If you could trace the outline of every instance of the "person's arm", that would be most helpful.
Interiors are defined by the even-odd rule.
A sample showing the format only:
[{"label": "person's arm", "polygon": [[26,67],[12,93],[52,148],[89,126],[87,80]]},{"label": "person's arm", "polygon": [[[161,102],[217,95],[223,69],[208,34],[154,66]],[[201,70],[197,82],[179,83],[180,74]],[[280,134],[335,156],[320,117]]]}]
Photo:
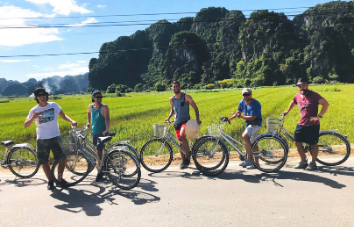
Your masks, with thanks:
[{"label": "person's arm", "polygon": [[199,110],[196,104],[190,95],[186,94],[185,95],[185,101],[189,104],[191,105],[195,112],[196,118],[197,123],[200,125],[202,123],[199,118]]},{"label": "person's arm", "polygon": [[296,105],[294,101],[292,101],[289,106],[287,110],[288,111],[284,111],[283,114],[286,115],[290,112],[295,105]]},{"label": "person's arm", "polygon": [[77,122],[71,119],[70,117],[63,113],[63,111],[60,111],[59,114],[60,117],[64,120],[68,122],[72,122],[70,123],[74,126],[77,126]]},{"label": "person's arm", "polygon": [[27,128],[31,126],[31,125],[35,120],[36,119],[39,117],[41,117],[40,113],[36,113],[33,109],[33,112],[29,114],[29,115],[24,124],[24,128]]},{"label": "person's arm", "polygon": [[108,134],[110,127],[110,120],[109,109],[107,105],[103,105],[105,106],[102,106],[101,112],[104,118],[105,118],[106,130],[102,133],[104,136]]},{"label": "person's arm", "polygon": [[[322,117],[326,112],[328,110],[329,104],[324,98],[322,98],[318,101],[320,106],[321,104],[322,106],[321,110],[319,114]],[[312,117],[311,116],[310,121],[319,121],[320,119],[320,117],[318,116],[314,117]]]},{"label": "person's arm", "polygon": [[167,119],[165,119],[165,121],[169,121],[172,116],[174,115],[173,104],[173,100],[172,96],[169,100],[169,101],[171,105],[171,110],[169,115]]},{"label": "person's arm", "polygon": [[87,127],[89,127],[91,123],[91,113],[92,105],[91,103],[88,107],[87,118]]}]

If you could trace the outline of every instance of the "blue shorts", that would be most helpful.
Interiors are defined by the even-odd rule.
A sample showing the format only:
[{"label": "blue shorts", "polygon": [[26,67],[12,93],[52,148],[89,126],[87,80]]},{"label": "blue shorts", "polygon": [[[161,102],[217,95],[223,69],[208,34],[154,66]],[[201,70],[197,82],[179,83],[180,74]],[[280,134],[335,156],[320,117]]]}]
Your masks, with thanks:
[{"label": "blue shorts", "polygon": [[104,143],[100,143],[98,140],[99,137],[103,137],[103,136],[102,132],[101,134],[92,134],[93,143],[96,147],[97,152],[98,151],[102,151],[104,147]]},{"label": "blue shorts", "polygon": [[318,143],[320,127],[320,125],[306,126],[301,125],[297,125],[295,132],[295,138],[294,138],[296,142],[301,142],[306,143],[310,145],[314,145]]}]

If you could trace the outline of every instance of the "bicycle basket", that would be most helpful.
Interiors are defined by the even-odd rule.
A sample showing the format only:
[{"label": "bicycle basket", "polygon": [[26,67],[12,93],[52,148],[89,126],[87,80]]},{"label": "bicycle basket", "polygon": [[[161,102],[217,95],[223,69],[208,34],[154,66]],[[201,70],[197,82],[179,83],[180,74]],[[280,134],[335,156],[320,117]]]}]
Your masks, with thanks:
[{"label": "bicycle basket", "polygon": [[221,129],[223,129],[224,124],[220,124],[220,126],[219,128],[219,124],[210,124],[212,125],[208,126],[208,134],[212,136],[219,137],[221,133]]},{"label": "bicycle basket", "polygon": [[154,136],[160,138],[160,137],[164,137],[166,133],[167,127],[163,125],[159,125],[155,124],[153,125],[154,129]]},{"label": "bicycle basket", "polygon": [[272,134],[276,134],[278,130],[279,124],[279,118],[271,117],[267,117],[267,131]]},{"label": "bicycle basket", "polygon": [[75,132],[73,131],[69,131],[69,133],[62,134],[60,137],[60,145],[64,154],[66,155],[70,155],[78,153],[77,152],[78,139]]}]

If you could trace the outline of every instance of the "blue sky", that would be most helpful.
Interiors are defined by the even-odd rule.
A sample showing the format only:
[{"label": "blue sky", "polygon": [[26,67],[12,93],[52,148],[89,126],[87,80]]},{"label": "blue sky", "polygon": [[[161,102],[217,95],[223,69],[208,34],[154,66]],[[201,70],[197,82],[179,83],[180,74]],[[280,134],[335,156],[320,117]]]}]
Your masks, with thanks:
[{"label": "blue sky", "polygon": [[[198,12],[201,8],[212,7],[224,7],[229,10],[243,10],[246,16],[252,12],[246,10],[263,9],[271,9],[305,7],[309,7],[329,1],[315,0],[219,0],[180,0],[176,1],[160,0],[68,0],[0,0],[0,27],[20,27],[38,25],[71,25],[71,27],[55,28],[0,29],[0,56],[27,55],[39,54],[62,53],[95,52],[99,51],[101,45],[105,42],[112,41],[120,36],[129,35],[140,29],[145,29],[149,25],[91,28],[81,26],[85,24],[106,22],[154,20],[146,23],[152,23],[160,19],[167,19],[172,22],[187,16],[195,16],[196,13],[175,15],[137,16],[115,17],[96,17],[100,15],[108,15],[185,12]],[[97,57],[97,54],[83,55],[48,57],[30,57],[0,58],[0,78],[11,80],[26,81],[30,78],[42,79],[46,77],[57,75],[61,76],[70,75],[76,75],[88,72],[88,62],[93,57]],[[306,9],[293,9],[291,10],[279,10],[288,14],[299,14]],[[29,17],[38,19],[25,19]]]}]

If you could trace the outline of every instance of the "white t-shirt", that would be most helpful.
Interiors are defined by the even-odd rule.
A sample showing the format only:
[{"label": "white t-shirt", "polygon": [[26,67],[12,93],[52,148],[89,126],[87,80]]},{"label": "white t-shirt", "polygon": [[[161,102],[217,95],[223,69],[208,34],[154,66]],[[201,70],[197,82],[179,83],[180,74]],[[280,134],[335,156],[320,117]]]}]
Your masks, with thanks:
[{"label": "white t-shirt", "polygon": [[62,111],[61,107],[57,104],[53,102],[48,102],[47,106],[43,107],[42,107],[38,105],[34,107],[30,110],[28,117],[27,115],[27,120],[29,120],[33,115],[33,111],[40,114],[42,116],[34,120],[37,127],[36,131],[37,133],[37,140],[40,139],[48,139],[60,136],[60,132],[59,127],[57,115]]}]

